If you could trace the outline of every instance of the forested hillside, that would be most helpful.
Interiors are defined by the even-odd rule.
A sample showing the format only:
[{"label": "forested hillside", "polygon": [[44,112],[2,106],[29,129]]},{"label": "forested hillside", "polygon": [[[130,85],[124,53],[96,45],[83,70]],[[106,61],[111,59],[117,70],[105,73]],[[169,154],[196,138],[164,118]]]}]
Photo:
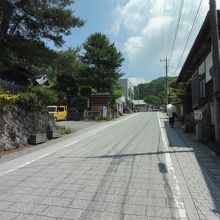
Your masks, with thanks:
[{"label": "forested hillside", "polygon": [[[147,103],[159,106],[164,104],[165,93],[166,77],[160,77],[148,83],[140,84],[139,85],[135,87],[135,93],[136,99],[144,99]],[[176,83],[175,85],[176,79],[176,77],[168,77],[168,81],[169,99],[176,102],[180,101],[181,97],[183,96],[183,92],[181,88],[180,89],[181,85],[177,87]]]}]

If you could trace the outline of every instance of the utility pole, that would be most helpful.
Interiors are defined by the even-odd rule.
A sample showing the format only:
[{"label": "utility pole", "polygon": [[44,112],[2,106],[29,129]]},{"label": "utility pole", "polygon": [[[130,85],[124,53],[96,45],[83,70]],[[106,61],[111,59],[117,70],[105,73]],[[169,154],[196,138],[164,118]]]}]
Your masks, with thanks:
[{"label": "utility pole", "polygon": [[219,41],[218,24],[218,20],[216,6],[216,1],[214,0],[209,0],[210,8],[210,12],[209,10],[210,15],[211,31],[211,35],[212,53],[213,65],[210,69],[210,75],[212,76],[213,82],[214,103],[214,108],[215,128],[215,133],[216,145],[218,148],[217,150],[219,154],[220,152],[220,103],[220,66],[219,47]]},{"label": "utility pole", "polygon": [[167,57],[163,60],[161,60],[161,62],[165,62],[165,69],[166,75],[165,82],[166,80],[165,87],[165,110],[168,104],[168,61]]}]

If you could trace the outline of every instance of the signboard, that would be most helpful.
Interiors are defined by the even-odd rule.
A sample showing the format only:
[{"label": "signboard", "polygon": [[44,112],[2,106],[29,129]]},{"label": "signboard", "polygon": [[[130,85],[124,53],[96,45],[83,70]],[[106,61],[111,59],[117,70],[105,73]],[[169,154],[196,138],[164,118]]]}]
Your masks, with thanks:
[{"label": "signboard", "polygon": [[194,120],[199,121],[201,121],[203,118],[202,110],[194,110]]},{"label": "signboard", "polygon": [[44,75],[40,78],[36,79],[36,81],[37,81],[39,85],[43,85],[44,83],[48,81],[47,75],[46,74]]}]

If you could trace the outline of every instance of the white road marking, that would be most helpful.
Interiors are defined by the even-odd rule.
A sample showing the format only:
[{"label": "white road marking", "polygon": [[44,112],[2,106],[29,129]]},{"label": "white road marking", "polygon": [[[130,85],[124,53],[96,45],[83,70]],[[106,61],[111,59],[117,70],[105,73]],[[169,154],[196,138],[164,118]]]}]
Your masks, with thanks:
[{"label": "white road marking", "polygon": [[10,173],[18,169],[26,166],[41,159],[50,155],[62,149],[64,149],[79,142],[81,140],[77,140],[75,141],[63,146],[64,147],[58,148],[60,149],[53,150],[34,159],[26,162],[20,165],[16,166],[15,167],[4,172],[0,173],[0,176],[2,176],[6,174]]},{"label": "white road marking", "polygon": [[[109,122],[106,124],[102,126],[98,127],[93,130],[86,131],[85,133],[79,135],[78,137],[79,139],[72,142],[61,147],[67,140],[65,140],[59,143],[50,146],[40,150],[36,152],[31,153],[22,157],[0,164],[0,176],[10,173],[18,169],[26,166],[41,159],[54,153],[58,151],[66,148],[77,143],[81,140],[88,137],[88,136],[92,136],[110,127],[123,121],[125,121],[138,115],[138,113],[132,115],[125,118],[120,119],[116,121]],[[76,140],[76,137],[72,138]],[[15,165],[16,163],[21,165]],[[68,140],[71,141],[71,138]],[[32,157],[32,160],[29,159]],[[38,154],[38,156],[35,155]]]},{"label": "white road marking", "polygon": [[177,212],[179,218],[186,218],[186,213],[185,206],[183,210],[182,203],[182,198],[180,190],[178,183],[177,177],[176,176],[174,167],[172,161],[169,151],[169,147],[168,142],[166,138],[165,129],[162,125],[160,118],[159,113],[157,113],[159,123],[161,134],[162,141],[164,145],[165,149],[168,153],[164,154],[166,162],[168,173],[170,179],[173,185],[172,190],[174,187],[174,194],[173,192],[174,201],[177,207],[182,209],[177,209],[178,214]]}]

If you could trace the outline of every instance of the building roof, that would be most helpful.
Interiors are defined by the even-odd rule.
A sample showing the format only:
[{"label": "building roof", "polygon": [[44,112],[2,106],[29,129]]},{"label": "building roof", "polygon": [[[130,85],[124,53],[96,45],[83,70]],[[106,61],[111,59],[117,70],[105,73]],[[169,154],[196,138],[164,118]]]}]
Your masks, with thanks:
[{"label": "building roof", "polygon": [[121,82],[126,82],[130,83],[130,85],[134,86],[130,81],[129,79],[125,78],[122,78],[118,79],[119,84]]},{"label": "building roof", "polygon": [[135,105],[146,105],[146,102],[143,100],[134,100],[131,102]]},{"label": "building roof", "polygon": [[[188,81],[195,72],[195,71],[201,64],[206,56],[210,53],[211,49],[211,45],[210,26],[210,19],[209,12],[208,12],[205,19],[203,24],[198,34],[190,51],[181,70],[177,80],[177,83],[184,82]],[[219,25],[220,23],[220,10],[217,10],[218,20]],[[219,26],[219,33],[220,31],[220,24]]]},{"label": "building roof", "polygon": [[102,93],[94,93],[90,95],[92,96],[110,96],[110,93],[106,92]]}]

